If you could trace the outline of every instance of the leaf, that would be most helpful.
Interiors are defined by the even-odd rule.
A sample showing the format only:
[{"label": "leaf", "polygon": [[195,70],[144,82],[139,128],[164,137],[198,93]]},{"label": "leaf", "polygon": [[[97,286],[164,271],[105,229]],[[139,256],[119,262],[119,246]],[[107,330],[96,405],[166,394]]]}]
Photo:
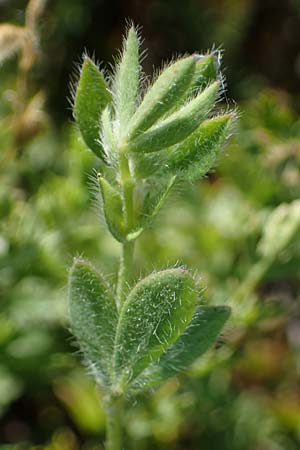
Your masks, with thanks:
[{"label": "leaf", "polygon": [[194,54],[193,57],[196,63],[195,66],[195,70],[189,87],[186,91],[185,94],[178,103],[175,108],[168,112],[168,116],[169,115],[180,108],[184,103],[192,97],[195,97],[200,91],[204,90],[207,86],[211,84],[219,78],[219,63],[215,54],[205,55]]},{"label": "leaf", "polygon": [[17,52],[21,50],[22,46],[24,45],[26,41],[29,37],[27,31],[24,27],[17,26],[6,23],[0,25],[0,63],[6,59],[12,56]]},{"label": "leaf", "polygon": [[171,175],[177,175],[178,178],[191,180],[199,178],[207,173],[214,164],[223,146],[231,131],[235,117],[234,113],[232,113],[205,120],[190,136],[180,143],[158,153],[143,155],[135,159],[135,175],[139,178],[146,178],[154,175],[158,178],[164,178]]},{"label": "leaf", "polygon": [[194,58],[191,56],[180,60],[179,60],[168,67],[163,71],[147,92],[141,104],[135,113],[130,122],[128,130],[128,140],[132,140],[137,136],[149,128],[177,104],[185,93],[189,86],[195,69],[195,63]]},{"label": "leaf", "polygon": [[144,153],[151,152],[155,152],[171,146],[183,140],[195,130],[207,115],[214,105],[216,100],[219,89],[219,82],[215,82],[192,100],[180,110],[174,113],[166,119],[161,122],[156,126],[139,136],[135,139],[128,142],[127,146],[127,150],[131,152],[140,152]]},{"label": "leaf", "polygon": [[200,306],[197,310],[191,322],[184,332],[172,346],[160,357],[159,361],[148,368],[133,382],[131,389],[134,391],[152,388],[167,379],[188,368],[192,363],[206,352],[214,343],[230,315],[230,308],[223,306]]},{"label": "leaf", "polygon": [[170,152],[166,159],[164,172],[167,173],[181,174],[182,177],[193,179],[199,178],[207,173],[211,168],[215,162],[218,155],[224,143],[230,132],[232,123],[234,116],[231,114],[227,114],[204,121],[195,132]]},{"label": "leaf", "polygon": [[215,54],[208,55],[195,55],[196,63],[195,72],[192,81],[191,80],[190,92],[194,94],[203,89],[207,85],[217,80],[218,78],[218,62]]},{"label": "leaf", "polygon": [[81,70],[81,74],[75,95],[74,108],[74,116],[84,140],[86,144],[99,158],[103,159],[103,149],[100,140],[100,124],[102,111],[103,111],[107,104],[111,102],[111,95],[107,87],[104,79],[101,73],[91,59],[85,57]]},{"label": "leaf", "polygon": [[122,135],[127,130],[128,123],[135,111],[136,107],[138,92],[140,67],[139,64],[139,41],[135,28],[131,27],[124,45],[123,55],[116,74],[114,86],[116,95],[115,104],[117,119],[119,122],[119,127]]},{"label": "leaf", "polygon": [[123,211],[122,200],[120,195],[118,191],[111,186],[108,181],[101,176],[98,177],[103,203],[103,209],[106,221],[108,228],[111,233],[119,242],[123,242],[126,238],[126,231],[123,216]]},{"label": "leaf", "polygon": [[114,340],[118,318],[116,306],[112,297],[103,279],[93,267],[87,262],[79,258],[76,258],[69,274],[69,310],[71,326],[72,331],[76,338],[84,355],[95,374],[97,381],[106,385],[110,383],[112,355],[114,346]]},{"label": "leaf", "polygon": [[107,105],[103,112],[101,116],[101,142],[105,156],[105,159],[109,165],[114,165],[117,159],[117,151],[116,140],[114,132],[112,125],[112,116],[110,108],[110,105]]},{"label": "leaf", "polygon": [[115,348],[115,386],[123,389],[130,380],[134,378],[148,365],[155,360],[179,337],[191,320],[195,309],[196,293],[193,279],[188,272],[182,269],[170,269],[149,276],[138,283],[130,293],[122,308],[117,330]]}]

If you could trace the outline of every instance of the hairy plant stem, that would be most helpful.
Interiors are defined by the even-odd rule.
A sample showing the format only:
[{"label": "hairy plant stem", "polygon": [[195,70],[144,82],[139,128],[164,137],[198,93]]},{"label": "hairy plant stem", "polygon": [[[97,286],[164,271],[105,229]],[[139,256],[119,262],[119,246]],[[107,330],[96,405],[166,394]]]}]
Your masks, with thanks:
[{"label": "hairy plant stem", "polygon": [[[132,230],[134,226],[133,188],[135,186],[131,177],[128,158],[121,150],[119,159],[120,165],[121,182],[123,201],[123,208],[126,227],[128,231]],[[130,279],[132,264],[133,264],[134,242],[132,241],[122,243],[122,250],[120,258],[120,262],[117,289],[117,294],[118,308],[120,308],[126,297],[127,292]]]},{"label": "hairy plant stem", "polygon": [[[107,423],[106,427],[107,431],[107,450],[122,450],[122,422],[121,420],[123,412],[123,397],[121,396],[117,397],[111,396],[106,403],[106,411]],[[119,162],[120,164],[120,169],[123,204],[123,210],[127,231],[133,230],[134,222],[133,193],[134,184],[130,173],[129,162],[126,155],[120,150]],[[120,258],[117,287],[117,306],[119,310],[125,300],[129,285],[133,261],[134,245],[134,241],[123,242]]]},{"label": "hairy plant stem", "polygon": [[125,300],[131,273],[132,261],[133,261],[134,243],[130,242],[122,245],[120,260],[117,289],[117,294],[118,308],[120,308]]},{"label": "hairy plant stem", "polygon": [[122,421],[121,419],[123,415],[123,397],[110,396],[105,402],[106,416],[106,428],[107,432],[106,439],[106,450],[122,450]]}]

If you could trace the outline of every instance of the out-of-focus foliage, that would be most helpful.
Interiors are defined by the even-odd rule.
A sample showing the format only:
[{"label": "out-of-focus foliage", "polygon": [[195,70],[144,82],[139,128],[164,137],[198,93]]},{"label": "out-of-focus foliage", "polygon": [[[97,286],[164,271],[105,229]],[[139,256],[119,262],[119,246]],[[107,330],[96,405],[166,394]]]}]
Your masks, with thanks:
[{"label": "out-of-focus foliage", "polygon": [[[233,318],[216,348],[186,374],[168,381],[152,396],[141,397],[126,413],[125,423],[133,450],[163,449],[248,450],[297,450],[300,445],[300,378],[299,369],[300,336],[299,291],[300,266],[299,217],[300,179],[300,114],[287,93],[272,89],[264,89],[240,105],[240,116],[234,139],[224,152],[216,168],[206,179],[175,194],[175,200],[157,217],[156,224],[142,236],[136,255],[136,277],[148,273],[155,267],[163,267],[179,262],[195,268],[195,275],[206,288],[202,295],[207,304],[229,303],[233,309]],[[31,112],[42,111],[43,126],[18,145],[22,152],[10,153],[18,131],[11,119],[14,115],[12,96],[15,91],[19,72],[16,57],[0,67],[0,411],[0,450],[99,450],[104,434],[104,417],[95,387],[81,366],[66,323],[66,290],[67,270],[74,255],[84,255],[103,269],[109,280],[116,271],[119,248],[103,227],[94,192],[96,160],[81,141],[72,124],[63,122],[59,135],[41,103],[34,99],[40,84],[33,74],[30,81]],[[223,16],[224,30],[217,28],[222,40],[231,32],[237,46],[243,35],[229,24],[234,16],[229,14],[226,20]],[[50,15],[55,26],[63,20],[57,40],[76,23],[65,19],[67,12],[57,14],[57,23],[50,10],[45,15]],[[71,11],[81,2],[56,2],[55,10],[67,8]],[[251,90],[246,82],[243,93],[245,99]],[[163,33],[170,33],[166,20]],[[250,20],[249,12],[245,12],[245,21]],[[148,39],[151,48],[158,44]],[[200,41],[204,48],[209,42]]]}]

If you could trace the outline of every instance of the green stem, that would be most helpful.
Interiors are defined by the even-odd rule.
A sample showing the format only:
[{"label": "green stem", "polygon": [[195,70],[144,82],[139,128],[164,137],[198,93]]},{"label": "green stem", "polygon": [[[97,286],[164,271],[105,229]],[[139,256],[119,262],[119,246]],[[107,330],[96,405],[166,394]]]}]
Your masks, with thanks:
[{"label": "green stem", "polygon": [[134,242],[129,242],[124,244],[123,244],[121,253],[119,271],[118,276],[117,293],[118,305],[119,309],[125,300],[129,285],[132,268],[133,257],[134,249]]},{"label": "green stem", "polygon": [[124,206],[125,220],[126,225],[128,230],[132,231],[131,230],[134,224],[134,216],[133,195],[134,183],[130,173],[129,162],[127,156],[120,150],[119,162],[120,160],[120,170],[122,189]]},{"label": "green stem", "polygon": [[122,427],[123,405],[123,397],[111,397],[105,402],[106,408],[106,432],[107,430],[106,439],[106,450],[122,450]]},{"label": "green stem", "polygon": [[[121,150],[119,154],[120,170],[123,199],[123,206],[126,228],[129,232],[133,230],[134,226],[134,214],[133,195],[134,183],[131,176],[128,158]],[[123,243],[118,277],[117,290],[117,295],[118,307],[120,308],[126,297],[131,275],[133,262],[134,242],[132,241]]]}]

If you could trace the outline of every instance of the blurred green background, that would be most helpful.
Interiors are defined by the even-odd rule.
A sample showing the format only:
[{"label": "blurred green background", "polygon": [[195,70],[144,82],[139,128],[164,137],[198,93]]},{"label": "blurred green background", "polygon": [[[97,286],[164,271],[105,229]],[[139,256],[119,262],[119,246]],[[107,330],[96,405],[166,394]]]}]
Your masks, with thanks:
[{"label": "blurred green background", "polygon": [[[147,74],[174,54],[223,48],[223,64],[228,90],[223,106],[238,104],[240,117],[233,137],[220,157],[218,165],[206,178],[194,185],[185,186],[175,193],[153,227],[140,240],[136,255],[136,276],[179,262],[191,266],[203,289],[203,301],[211,304],[226,303],[233,307],[234,314],[217,345],[188,372],[166,383],[155,393],[140,398],[126,410],[126,450],[298,450],[300,446],[300,202],[300,0],[130,0],[126,1],[82,0],[48,0],[38,19],[39,42],[31,64],[27,67],[18,54],[1,62],[0,70],[0,450],[98,450],[103,448],[105,419],[99,393],[81,364],[68,328],[66,309],[67,270],[74,256],[80,254],[90,259],[114,282],[120,250],[101,223],[93,174],[100,166],[82,142],[73,124],[70,103],[70,80],[84,50],[106,64],[111,63],[121,45],[126,21],[130,19],[142,26],[143,47],[150,49],[143,65]],[[23,26],[27,1],[0,0],[0,22]]]}]

